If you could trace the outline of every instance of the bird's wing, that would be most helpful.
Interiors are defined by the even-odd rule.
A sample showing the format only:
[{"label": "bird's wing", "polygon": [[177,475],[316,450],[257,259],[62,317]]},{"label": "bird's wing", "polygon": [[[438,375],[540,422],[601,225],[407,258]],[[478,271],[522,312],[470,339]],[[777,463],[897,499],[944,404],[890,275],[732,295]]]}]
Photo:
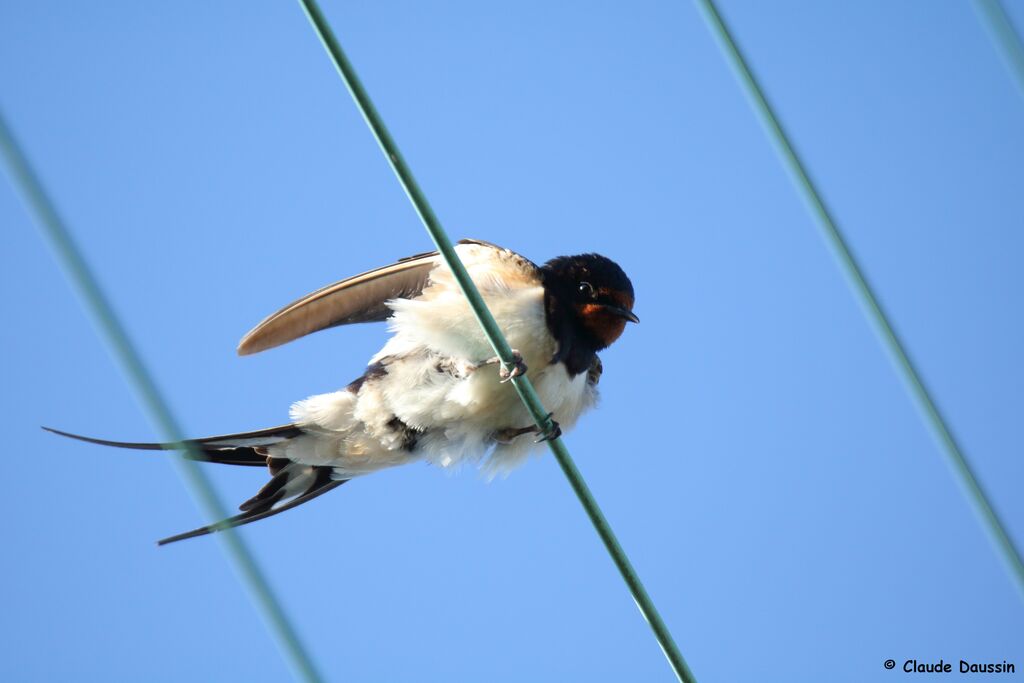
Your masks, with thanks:
[{"label": "bird's wing", "polygon": [[390,299],[416,297],[427,284],[430,271],[440,262],[435,251],[402,259],[394,264],[363,273],[324,287],[297,300],[269,316],[243,337],[237,349],[238,355],[249,355],[284,344],[311,333],[332,327],[353,323],[383,321],[391,314],[385,303]]},{"label": "bird's wing", "polygon": [[[243,337],[237,349],[239,355],[249,355],[284,344],[311,333],[332,327],[354,323],[383,321],[392,314],[387,302],[393,299],[418,297],[429,283],[431,271],[443,262],[437,252],[428,252],[403,259],[394,264],[380,268],[331,284],[301,298],[269,316]],[[525,270],[536,270],[536,266],[514,252],[484,241],[467,239],[459,241],[459,245],[473,245],[495,250],[512,259]]]}]

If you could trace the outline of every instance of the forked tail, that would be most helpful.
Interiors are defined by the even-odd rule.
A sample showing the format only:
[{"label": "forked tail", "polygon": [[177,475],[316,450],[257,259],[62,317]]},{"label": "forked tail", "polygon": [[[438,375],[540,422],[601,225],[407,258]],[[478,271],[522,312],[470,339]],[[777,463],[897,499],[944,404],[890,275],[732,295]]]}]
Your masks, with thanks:
[{"label": "forked tail", "polygon": [[[348,481],[347,479],[333,479],[334,468],[329,466],[307,465],[268,455],[268,447],[301,436],[304,432],[294,424],[261,430],[189,440],[185,442],[193,448],[184,451],[185,457],[203,462],[247,466],[268,466],[272,478],[251,498],[240,505],[241,514],[218,522],[159,540],[158,546],[243,525],[269,517],[302,504]],[[113,441],[83,436],[43,426],[46,431],[62,436],[99,445],[141,450],[182,450],[182,444],[174,443]]]}]

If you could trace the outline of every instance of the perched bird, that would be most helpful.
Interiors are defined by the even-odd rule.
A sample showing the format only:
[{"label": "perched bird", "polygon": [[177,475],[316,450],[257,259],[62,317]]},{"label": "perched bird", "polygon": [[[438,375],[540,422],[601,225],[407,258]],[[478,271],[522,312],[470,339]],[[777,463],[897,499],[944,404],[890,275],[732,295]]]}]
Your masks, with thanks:
[{"label": "perched bird", "polygon": [[[273,313],[247,334],[238,345],[239,355],[254,354],[326,328],[354,323],[387,320],[393,334],[359,378],[340,391],[312,396],[291,406],[290,424],[256,431],[191,440],[193,458],[214,463],[269,467],[270,481],[240,507],[241,513],[222,522],[163,539],[164,544],[259,520],[302,504],[358,476],[421,459],[446,468],[486,457],[484,468],[492,475],[514,468],[539,442],[556,436],[595,403],[602,366],[597,353],[619,338],[628,322],[636,322],[633,285],[620,266],[598,254],[558,257],[540,266],[509,250],[478,240],[463,240],[455,248],[514,351],[516,365],[508,369],[495,357],[453,275],[436,252],[417,255],[322,288]],[[537,438],[537,427],[507,380],[528,370],[539,397],[552,414],[554,430]],[[104,445],[138,449],[170,450],[174,444],[113,442],[48,429],[57,434]]]}]

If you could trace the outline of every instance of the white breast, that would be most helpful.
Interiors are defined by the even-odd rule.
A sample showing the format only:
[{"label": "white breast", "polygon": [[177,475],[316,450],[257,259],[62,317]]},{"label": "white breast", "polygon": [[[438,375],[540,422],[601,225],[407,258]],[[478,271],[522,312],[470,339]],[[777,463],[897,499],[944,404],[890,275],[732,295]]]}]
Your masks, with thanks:
[{"label": "white breast", "polygon": [[[370,362],[386,364],[388,373],[365,383],[353,400],[328,399],[331,394],[303,401],[299,424],[315,422],[321,431],[328,425],[340,427],[344,435],[322,431],[332,445],[315,448],[318,462],[333,449],[336,466],[359,473],[371,470],[374,459],[387,467],[418,456],[445,467],[480,458],[492,445],[492,435],[499,430],[525,427],[534,424],[512,385],[499,383],[498,366],[470,367],[495,356],[467,302],[447,268],[441,265],[431,273],[431,283],[417,299],[388,302],[394,313],[388,324],[395,334]],[[549,364],[558,346],[546,327],[544,293],[534,267],[513,254],[482,245],[458,245],[457,250],[511,346],[521,353],[529,369],[528,373],[543,403],[565,430],[572,426],[582,412],[596,402],[596,388],[587,384],[586,373],[570,378],[563,364]],[[524,435],[496,447],[484,467],[489,475],[507,472],[537,448],[534,435]],[[412,454],[401,455],[391,422],[394,418],[422,433]],[[466,372],[450,371],[461,366]]]}]

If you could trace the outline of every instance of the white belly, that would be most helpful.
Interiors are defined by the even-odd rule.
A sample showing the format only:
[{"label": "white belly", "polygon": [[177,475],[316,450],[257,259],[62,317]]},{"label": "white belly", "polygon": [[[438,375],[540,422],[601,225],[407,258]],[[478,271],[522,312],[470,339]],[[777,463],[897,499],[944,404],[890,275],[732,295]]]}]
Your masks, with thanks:
[{"label": "white belly", "polygon": [[[296,423],[320,434],[321,444],[294,444],[288,457],[315,464],[333,464],[341,474],[357,474],[419,458],[449,468],[467,460],[478,460],[494,447],[485,467],[490,475],[510,470],[535,448],[536,435],[524,434],[507,443],[494,445],[495,432],[526,427],[534,423],[511,383],[500,384],[497,364],[471,369],[494,355],[464,296],[448,280],[451,275],[438,271],[435,283],[414,300],[401,299],[389,303],[394,313],[388,324],[395,334],[371,362],[384,364],[386,371],[365,382],[356,394],[345,392],[314,397],[296,405],[292,415]],[[549,364],[558,347],[546,325],[543,287],[539,284],[507,283],[474,275],[474,280],[512,348],[520,352],[529,369],[527,373],[544,405],[566,431],[584,410],[596,403],[596,388],[588,384],[586,372],[570,378],[563,364]],[[396,421],[418,435],[411,449],[395,427]]]}]

